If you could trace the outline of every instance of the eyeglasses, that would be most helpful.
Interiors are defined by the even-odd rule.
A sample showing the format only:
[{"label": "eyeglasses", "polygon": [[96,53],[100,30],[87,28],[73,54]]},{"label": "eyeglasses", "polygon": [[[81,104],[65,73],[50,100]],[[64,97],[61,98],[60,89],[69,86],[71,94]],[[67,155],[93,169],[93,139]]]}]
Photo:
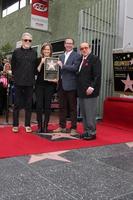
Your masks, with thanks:
[{"label": "eyeglasses", "polygon": [[81,47],[80,50],[84,50],[85,49],[86,50],[90,47]]},{"label": "eyeglasses", "polygon": [[67,42],[64,44],[73,45],[73,43],[69,43]]},{"label": "eyeglasses", "polygon": [[30,39],[23,39],[24,42],[30,42],[31,44],[32,40]]}]

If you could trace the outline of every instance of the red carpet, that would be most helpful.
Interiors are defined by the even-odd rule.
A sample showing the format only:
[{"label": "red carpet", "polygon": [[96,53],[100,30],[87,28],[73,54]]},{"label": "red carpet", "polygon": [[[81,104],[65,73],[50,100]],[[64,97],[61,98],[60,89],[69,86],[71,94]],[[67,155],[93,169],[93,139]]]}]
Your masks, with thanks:
[{"label": "red carpet", "polygon": [[[21,127],[20,132],[16,134],[12,134],[11,127],[3,127],[5,128],[0,127],[0,158],[10,157],[17,156],[21,156],[25,155],[42,153],[58,151],[63,150],[79,149],[80,148],[93,147],[98,146],[109,145],[113,144],[122,143],[133,141],[133,132],[115,128],[110,126],[107,126],[103,123],[99,123],[97,126],[97,139],[93,141],[85,141],[80,139],[78,140],[55,141],[50,141],[48,140],[32,134],[26,134],[23,127]],[[84,130],[83,129],[81,124],[78,124],[78,130],[80,133]],[[57,127],[56,125],[51,125],[50,128],[53,129]]]},{"label": "red carpet", "polygon": [[132,99],[128,98],[116,97],[108,97],[104,102],[103,122],[110,125],[114,127],[121,128],[125,130],[129,130],[132,131],[133,129],[133,97]]}]

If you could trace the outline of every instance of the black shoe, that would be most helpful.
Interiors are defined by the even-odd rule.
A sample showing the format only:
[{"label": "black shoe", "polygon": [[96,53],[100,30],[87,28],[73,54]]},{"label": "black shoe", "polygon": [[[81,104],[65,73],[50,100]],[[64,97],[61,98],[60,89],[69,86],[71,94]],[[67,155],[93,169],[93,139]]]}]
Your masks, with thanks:
[{"label": "black shoe", "polygon": [[94,135],[90,135],[83,137],[83,140],[95,140],[96,138],[96,134]]},{"label": "black shoe", "polygon": [[80,135],[80,137],[82,140],[83,138],[88,136],[88,133],[86,132]]}]

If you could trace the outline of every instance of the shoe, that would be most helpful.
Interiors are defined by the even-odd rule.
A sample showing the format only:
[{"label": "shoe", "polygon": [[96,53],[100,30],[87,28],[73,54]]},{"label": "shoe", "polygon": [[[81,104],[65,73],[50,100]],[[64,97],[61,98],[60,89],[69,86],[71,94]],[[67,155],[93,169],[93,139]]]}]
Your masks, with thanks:
[{"label": "shoe", "polygon": [[62,128],[61,133],[68,133],[68,132],[66,128]]},{"label": "shoe", "polygon": [[26,133],[31,133],[32,131],[31,127],[30,126],[26,126],[25,129]]},{"label": "shoe", "polygon": [[53,133],[60,133],[62,129],[61,127],[56,128],[58,129],[53,130]]},{"label": "shoe", "polygon": [[19,128],[17,127],[13,127],[12,130],[15,134],[16,133],[19,131]]},{"label": "shoe", "polygon": [[54,130],[53,129],[53,133],[66,133],[66,128],[62,128],[60,127]]},{"label": "shoe", "polygon": [[71,136],[75,136],[79,135],[76,131],[76,129],[71,129],[70,134]]},{"label": "shoe", "polygon": [[79,136],[81,137],[79,138],[83,139],[83,138],[88,136],[88,134],[89,133],[85,132]]},{"label": "shoe", "polygon": [[94,135],[89,135],[83,138],[83,140],[95,140],[96,138],[96,134]]}]

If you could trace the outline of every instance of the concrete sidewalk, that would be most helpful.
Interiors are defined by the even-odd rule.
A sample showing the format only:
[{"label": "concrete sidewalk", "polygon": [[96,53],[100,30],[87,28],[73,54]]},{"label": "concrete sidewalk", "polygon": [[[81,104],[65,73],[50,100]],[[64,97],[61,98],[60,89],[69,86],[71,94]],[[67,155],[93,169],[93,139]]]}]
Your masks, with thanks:
[{"label": "concrete sidewalk", "polygon": [[55,153],[53,156],[49,154],[45,155],[31,156],[17,157],[4,159],[0,159],[0,200],[133,200],[133,149],[126,144],[116,144],[118,145],[113,145],[101,147],[84,149],[68,151],[63,153],[57,154],[59,157],[55,156]]}]

